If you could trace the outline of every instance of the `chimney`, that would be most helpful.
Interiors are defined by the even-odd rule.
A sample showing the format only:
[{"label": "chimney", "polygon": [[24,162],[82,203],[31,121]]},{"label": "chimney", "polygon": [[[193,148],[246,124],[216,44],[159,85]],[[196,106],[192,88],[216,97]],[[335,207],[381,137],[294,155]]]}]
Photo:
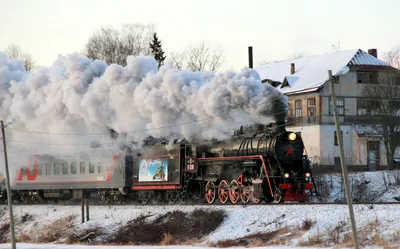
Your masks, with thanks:
[{"label": "chimney", "polygon": [[295,63],[291,63],[291,66],[290,71],[291,75],[293,75],[295,72]]},{"label": "chimney", "polygon": [[253,51],[252,46],[249,46],[248,49],[249,65],[249,68],[253,68]]},{"label": "chimney", "polygon": [[368,54],[369,54],[375,57],[376,59],[377,57],[377,49],[368,49]]}]

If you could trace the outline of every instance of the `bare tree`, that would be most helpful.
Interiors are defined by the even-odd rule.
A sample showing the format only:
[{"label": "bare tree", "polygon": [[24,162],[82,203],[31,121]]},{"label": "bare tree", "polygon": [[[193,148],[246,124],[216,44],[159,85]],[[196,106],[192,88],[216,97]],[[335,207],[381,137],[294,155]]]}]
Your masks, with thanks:
[{"label": "bare tree", "polygon": [[393,161],[396,148],[400,145],[400,73],[397,69],[392,71],[379,73],[375,84],[366,85],[362,94],[365,99],[365,108],[369,114],[376,115],[376,118],[371,118],[366,126],[368,126],[378,134],[385,147],[389,169],[394,169],[394,161]]},{"label": "bare tree", "polygon": [[305,57],[305,53],[293,53],[292,55],[287,58],[290,59],[298,59],[304,57]]},{"label": "bare tree", "polygon": [[185,61],[186,59],[185,54],[183,51],[182,53],[176,52],[172,52],[169,57],[168,63],[170,64],[175,68],[180,69],[178,70],[183,70],[185,65]]},{"label": "bare tree", "polygon": [[31,71],[35,68],[36,64],[32,57],[29,53],[23,53],[19,46],[15,44],[11,44],[5,49],[5,53],[9,59],[19,59],[24,61],[24,66],[26,71]]},{"label": "bare tree", "polygon": [[179,69],[186,69],[192,71],[203,71],[208,70],[214,72],[219,70],[223,64],[225,59],[223,51],[221,47],[209,45],[204,41],[194,46],[189,46],[186,50],[180,53],[172,53],[168,62],[173,66]]},{"label": "bare tree", "polygon": [[386,53],[385,54],[385,58],[386,62],[390,64],[392,66],[398,69],[400,69],[400,46],[396,47],[398,48],[393,48],[393,49]]},{"label": "bare tree", "polygon": [[151,55],[151,50],[149,46],[154,32],[154,25],[132,24],[124,24],[120,30],[108,27],[103,27],[98,31],[95,32],[89,39],[85,47],[85,54],[91,59],[99,59],[104,61],[109,64],[115,63],[123,66],[127,65],[126,58],[130,55],[136,56],[141,55]]}]

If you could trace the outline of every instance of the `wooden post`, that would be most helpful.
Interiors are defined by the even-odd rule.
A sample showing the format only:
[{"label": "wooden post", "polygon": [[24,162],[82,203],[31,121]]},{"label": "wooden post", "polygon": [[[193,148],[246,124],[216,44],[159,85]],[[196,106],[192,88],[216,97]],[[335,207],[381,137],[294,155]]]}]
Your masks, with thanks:
[{"label": "wooden post", "polygon": [[359,247],[358,242],[356,225],[354,217],[352,202],[351,196],[350,194],[348,178],[347,167],[344,163],[344,153],[343,144],[339,120],[338,121],[338,116],[336,108],[336,100],[334,90],[334,85],[333,81],[332,72],[331,70],[328,70],[328,74],[330,83],[331,91],[331,95],[333,106],[335,124],[336,130],[336,134],[339,147],[340,159],[344,184],[345,188],[346,198],[348,206],[349,211],[352,230],[353,240],[355,248],[358,249]]},{"label": "wooden post", "polygon": [[86,199],[86,221],[89,221],[89,201],[90,200]]},{"label": "wooden post", "polygon": [[7,197],[9,213],[10,223],[11,241],[12,249],[16,249],[16,242],[15,233],[14,222],[12,204],[12,197],[10,184],[10,180],[8,162],[7,151],[5,133],[4,129],[5,127],[3,122],[1,119],[1,126],[3,145],[4,159],[5,163],[6,177]]},{"label": "wooden post", "polygon": [[86,222],[85,221],[85,217],[84,206],[85,199],[83,198],[82,198],[81,205],[81,209],[82,223]]}]

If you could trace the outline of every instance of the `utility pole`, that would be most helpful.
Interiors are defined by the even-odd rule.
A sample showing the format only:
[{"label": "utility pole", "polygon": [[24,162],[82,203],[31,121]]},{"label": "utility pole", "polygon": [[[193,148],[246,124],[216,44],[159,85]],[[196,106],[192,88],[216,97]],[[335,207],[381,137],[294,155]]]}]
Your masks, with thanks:
[{"label": "utility pole", "polygon": [[344,181],[346,197],[347,202],[350,216],[352,231],[354,245],[356,249],[359,249],[357,232],[356,225],[354,217],[352,201],[349,188],[349,183],[348,179],[347,166],[344,165],[344,153],[342,137],[341,133],[340,124],[338,120],[338,116],[336,106],[336,100],[335,96],[333,79],[331,70],[328,70],[329,79],[330,83],[331,91],[331,97],[333,105],[334,117],[336,130],[336,134],[338,142],[339,148],[341,168]]},{"label": "utility pole", "polygon": [[16,249],[15,231],[14,226],[14,222],[12,206],[12,198],[10,184],[10,178],[9,173],[8,162],[6,144],[6,140],[4,128],[5,128],[3,121],[1,119],[1,126],[2,134],[3,146],[4,158],[5,162],[6,178],[7,196],[10,221],[11,239],[12,249]]}]

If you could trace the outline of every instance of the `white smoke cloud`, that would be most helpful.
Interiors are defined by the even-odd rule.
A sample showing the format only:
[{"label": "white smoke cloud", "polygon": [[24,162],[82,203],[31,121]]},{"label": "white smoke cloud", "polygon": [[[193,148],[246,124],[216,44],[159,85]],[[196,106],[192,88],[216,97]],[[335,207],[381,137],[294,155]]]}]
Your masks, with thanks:
[{"label": "white smoke cloud", "polygon": [[[25,72],[23,61],[8,59],[0,52],[0,117],[5,121],[15,118],[17,122],[6,128],[7,144],[11,160],[17,160],[30,153],[44,153],[61,154],[80,151],[90,150],[89,144],[96,142],[109,154],[118,151],[120,143],[134,141],[140,142],[149,135],[156,137],[166,136],[190,139],[195,136],[207,139],[214,138],[225,138],[241,125],[251,123],[255,120],[271,121],[284,118],[287,107],[287,98],[268,84],[262,84],[258,74],[253,69],[245,69],[238,73],[229,71],[222,73],[180,71],[168,65],[162,67],[158,71],[158,63],[151,57],[127,57],[127,67],[116,65],[108,66],[105,62],[97,60],[93,61],[77,53],[59,57],[50,68],[41,68],[34,72]],[[127,136],[119,136],[119,143],[110,138],[109,126],[119,133],[125,132]],[[38,131],[38,133],[20,131]]]}]

